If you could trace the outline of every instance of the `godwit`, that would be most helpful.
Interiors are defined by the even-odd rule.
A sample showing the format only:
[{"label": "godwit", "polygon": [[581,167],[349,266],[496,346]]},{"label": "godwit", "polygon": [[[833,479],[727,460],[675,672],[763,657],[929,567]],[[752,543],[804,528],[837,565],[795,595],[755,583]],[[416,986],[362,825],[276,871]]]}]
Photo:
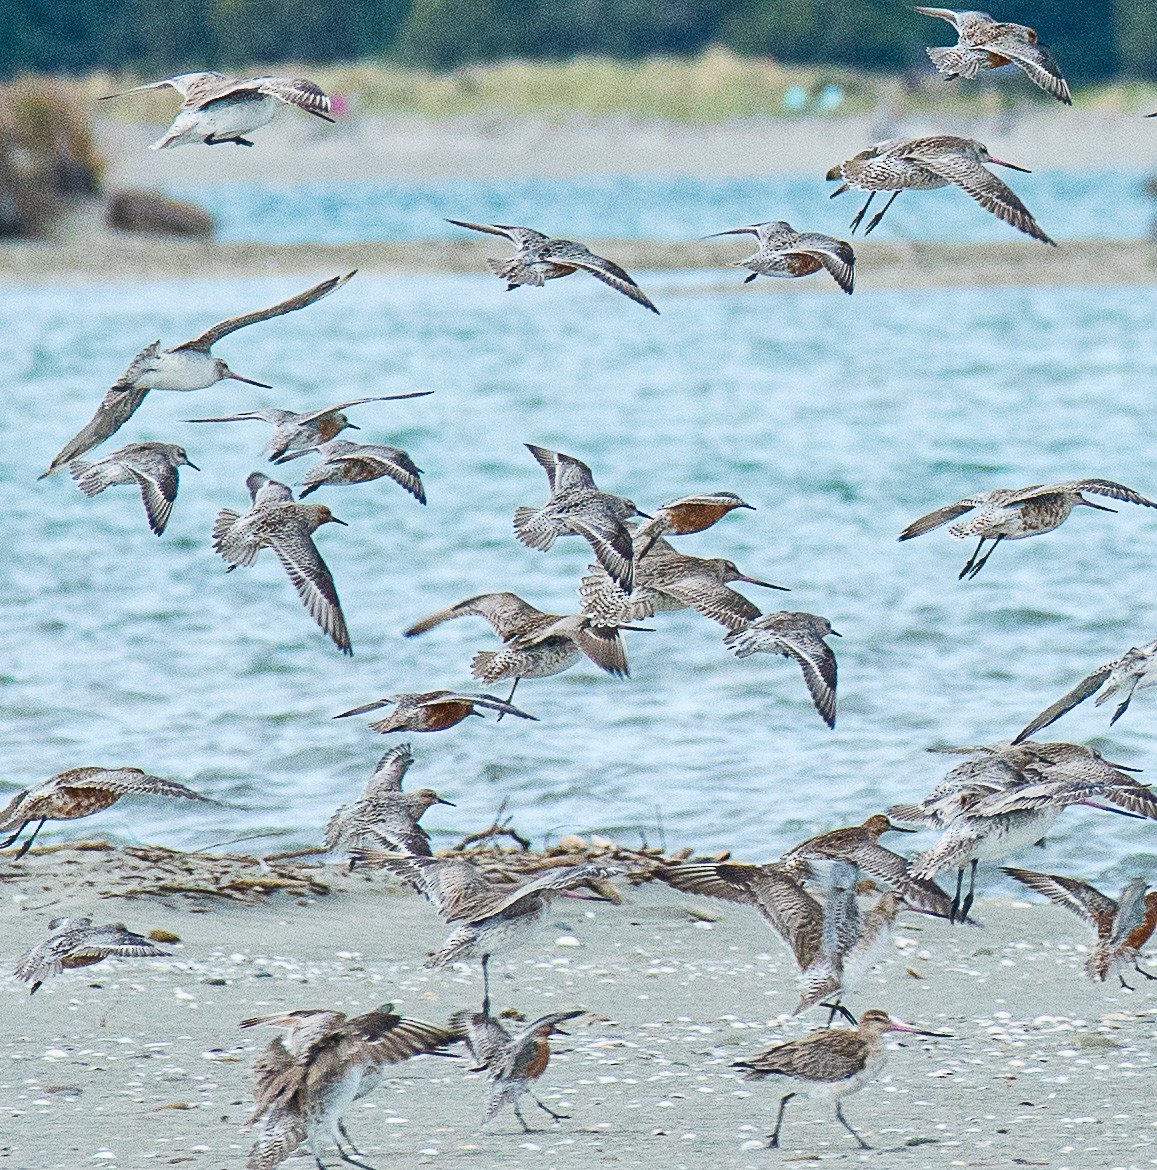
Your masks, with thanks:
[{"label": "godwit", "polygon": [[134,794],[204,801],[209,800],[178,782],[147,774],[136,767],[107,768],[96,766],[85,766],[64,771],[15,794],[0,814],[0,831],[11,834],[0,843],[0,849],[13,845],[28,825],[38,821],[36,828],[17,853],[15,861],[26,855],[47,820],[70,820],[89,816],[108,808],[127,795]]},{"label": "godwit", "polygon": [[94,462],[75,460],[69,465],[69,471],[80,489],[91,498],[111,486],[136,485],[140,490],[150,528],[158,536],[162,535],[167,525],[179,486],[179,467],[186,466],[199,470],[189,459],[184,448],[174,444],[153,442],[131,444]]},{"label": "godwit", "polygon": [[[729,583],[740,582],[782,591],[786,588],[743,574],[732,561],[720,558],[705,559],[680,553],[662,538],[645,536],[641,531],[634,536],[635,560],[633,590],[627,594],[601,565],[591,565],[578,590],[584,611],[603,624],[622,624],[640,620],[658,613],[692,609],[732,630],[744,629],[761,611],[743,595],[728,587]],[[645,545],[650,550],[645,554],[639,550]]]},{"label": "godwit", "polygon": [[625,270],[612,261],[593,253],[583,244],[568,240],[551,238],[533,229],[506,225],[488,225],[448,219],[449,223],[475,231],[505,237],[516,249],[516,255],[504,260],[490,259],[486,262],[491,271],[507,282],[507,292],[524,285],[542,287],[546,281],[568,275],[578,270],[585,271],[655,314],[659,311]]},{"label": "godwit", "polygon": [[1039,87],[1064,104],[1072,105],[1070,90],[1052,53],[1039,43],[1036,31],[1024,25],[998,22],[985,12],[963,11],[917,6],[914,11],[952,23],[958,35],[957,46],[928,48],[927,52],[942,77],[974,79],[980,71],[1013,65],[1019,68]]},{"label": "godwit", "polygon": [[[732,511],[738,509],[755,510],[754,506],[747,503],[733,492],[715,492],[686,496],[664,505],[635,529],[635,561],[646,555],[659,538],[668,535],[682,535],[700,532],[712,526]],[[640,548],[640,538],[648,541]]]},{"label": "godwit", "polygon": [[93,926],[90,917],[57,917],[49,923],[50,937],[23,954],[17,961],[13,976],[19,980],[32,983],[29,994],[35,994],[45,980],[66,970],[93,965],[111,957],[143,957],[166,956],[170,953],[160,948],[147,938],[128,931],[122,923]]},{"label": "godwit", "polygon": [[408,744],[401,744],[383,755],[359,797],[351,803],[342,805],[332,814],[325,830],[325,841],[328,852],[365,846],[394,850],[409,854],[430,856],[429,836],[419,823],[423,814],[436,803],[456,807],[429,788],[402,792],[403,779],[414,759]]},{"label": "godwit", "polygon": [[643,515],[632,501],[598,490],[588,465],[575,458],[530,444],[524,444],[547,474],[551,495],[547,503],[537,508],[520,507],[515,510],[514,527],[517,539],[532,548],[547,552],[559,536],[579,535],[590,544],[600,563],[625,592],[630,593],[633,582],[633,536],[624,523],[630,516]]},{"label": "godwit", "polygon": [[380,1082],[386,1067],[420,1055],[450,1055],[444,1048],[458,1039],[452,1032],[423,1021],[401,1017],[389,1005],[347,1020],[343,1013],[328,1011],[298,1011],[244,1020],[242,1028],[265,1024],[284,1029],[289,1043],[277,1036],[258,1057],[254,1065],[256,1106],[247,1123],[261,1122],[261,1132],[246,1161],[248,1170],[272,1170],[306,1142],[320,1170],[324,1170],[319,1145],[328,1137],[344,1162],[371,1170],[342,1146],[343,1137],[354,1154],[358,1153],[345,1129],[343,1119],[355,1100],[367,1095]]},{"label": "godwit", "polygon": [[490,1014],[488,1002],[480,1013],[461,1011],[450,1016],[449,1027],[462,1036],[478,1068],[489,1073],[493,1088],[482,1125],[492,1120],[505,1104],[510,1104],[524,1131],[533,1132],[520,1111],[519,1104],[523,1095],[529,1093],[536,1104],[556,1122],[568,1117],[549,1108],[534,1092],[531,1085],[545,1074],[551,1056],[550,1039],[553,1035],[569,1035],[559,1025],[585,1014],[582,1009],[552,1013],[538,1019],[513,1036]]},{"label": "godwit", "polygon": [[707,238],[745,234],[756,236],[758,251],[744,260],[733,262],[733,266],[749,269],[751,274],[744,279],[744,284],[753,281],[760,275],[776,278],[793,278],[811,275],[825,268],[843,291],[849,295],[854,291],[855,257],[851,244],[821,233],[796,231],[785,221],[761,223],[714,233]]},{"label": "godwit", "polygon": [[[898,537],[902,542],[934,530],[975,510],[976,515],[952,524],[948,531],[956,539],[980,538],[977,547],[959,574],[959,579],[975,578],[1002,539],[1018,540],[1051,532],[1062,524],[1078,505],[1109,512],[1117,511],[1085,499],[1082,493],[1087,492],[1147,507],[1157,507],[1157,503],[1118,483],[1102,479],[1085,479],[1046,485],[1035,485],[1020,489],[995,489],[974,494],[919,518],[910,524]],[[987,541],[993,542],[985,555],[980,556]]]},{"label": "godwit", "polygon": [[395,395],[369,397],[348,401],[310,412],[295,412],[278,408],[268,408],[226,416],[183,420],[192,423],[214,423],[238,421],[261,421],[274,427],[267,449],[272,463],[288,452],[316,447],[334,438],[345,429],[361,429],[350,421],[344,411],[348,408],[370,402],[408,399],[432,395],[433,390]]},{"label": "godwit", "polygon": [[440,949],[429,957],[426,967],[437,968],[474,957],[480,957],[484,982],[484,1002],[489,1002],[488,964],[493,951],[520,945],[557,898],[618,903],[622,900],[609,880],[622,876],[619,867],[592,863],[551,870],[536,879],[513,888],[493,884],[465,858],[425,858],[373,850],[353,850],[350,854],[359,865],[385,869],[416,887],[434,905],[442,919],[456,928]]},{"label": "godwit", "polygon": [[1157,925],[1157,891],[1149,891],[1146,880],[1140,877],[1133,879],[1122,890],[1116,902],[1085,882],[1059,875],[1005,867],[1004,872],[1053,902],[1070,910],[1096,930],[1097,942],[1085,966],[1090,978],[1104,982],[1112,972],[1117,971],[1122,988],[1132,990],[1117,969],[1130,966],[1149,981],[1157,978],[1139,966],[1140,951],[1152,936]]},{"label": "godwit", "polygon": [[947,134],[909,139],[892,139],[877,144],[828,171],[827,180],[844,180],[831,197],[852,189],[870,192],[868,199],[851,222],[853,234],[878,191],[894,192],[883,209],[875,214],[865,230],[865,236],[874,229],[902,190],[930,190],[952,185],[958,186],[985,209],[1017,229],[1045,243],[1055,246],[1012,190],[982,164],[987,162],[1020,171],[1027,169],[993,157],[985,146],[972,140]]},{"label": "godwit", "polygon": [[829,727],[834,729],[836,713],[837,664],[834,653],[823,639],[828,635],[840,637],[827,619],[810,613],[782,611],[758,618],[725,636],[724,643],[741,659],[762,651],[793,659],[799,664],[817,712]]},{"label": "godwit", "polygon": [[1109,723],[1114,724],[1126,711],[1136,690],[1156,685],[1157,677],[1150,679],[1149,674],[1157,660],[1157,640],[1138,647],[1132,647],[1119,657],[1101,665],[1067,693],[1033,719],[1011,742],[1017,744],[1051,724],[1100,689],[1095,706],[1100,706],[1115,696],[1122,697]]},{"label": "godwit", "polygon": [[442,690],[423,693],[407,693],[386,697],[344,712],[333,718],[343,718],[361,714],[392,705],[396,708],[389,716],[368,725],[370,730],[383,734],[399,731],[422,732],[440,731],[455,726],[471,715],[481,716],[480,708],[499,711],[498,721],[506,714],[533,721],[537,718],[492,695],[464,693]]},{"label": "godwit", "polygon": [[252,503],[250,510],[243,515],[231,509],[220,510],[213,529],[213,548],[230,564],[227,573],[238,567],[252,565],[261,549],[270,547],[281,562],[311,616],[343,653],[352,654],[352,648],[333,577],[312,540],[312,532],[325,523],[345,524],[324,505],[296,503],[289,487],[255,471],[246,480]]},{"label": "godwit", "polygon": [[321,461],[309,469],[302,478],[301,499],[323,486],[365,483],[384,477],[391,478],[422,504],[426,504],[426,495],[420,478],[421,470],[404,450],[384,445],[355,443],[343,440],[332,440],[314,447],[286,454],[275,460],[279,465],[312,453],[320,456]]},{"label": "godwit", "polygon": [[142,349],[106,394],[90,422],[67,443],[40,478],[44,478],[106,440],[122,426],[142,404],[150,390],[184,392],[199,390],[229,379],[268,389],[268,385],[232,373],[225,360],[212,356],[212,346],[235,331],[260,322],[305,308],[328,295],[351,278],[354,271],[343,276],[332,278],[273,306],[219,322],[197,337],[167,349],[162,349],[159,339]]},{"label": "godwit", "polygon": [[98,99],[107,100],[142,91],[171,88],[182,97],[182,108],[165,133],[150,149],[157,150],[195,143],[217,145],[231,142],[241,146],[254,145],[246,136],[270,122],[281,105],[294,106],[330,123],[330,99],[317,84],[306,79],[269,76],[238,80],[215,72],[191,72],[136,87]]},{"label": "godwit", "polygon": [[946,1034],[926,1030],[895,1020],[878,1008],[863,1012],[856,1031],[827,1029],[815,1032],[804,1039],[776,1045],[746,1060],[734,1062],[733,1066],[745,1069],[750,1080],[779,1074],[799,1083],[801,1088],[788,1093],[781,1099],[775,1127],[768,1140],[770,1148],[778,1148],[781,1129],[787,1104],[802,1090],[808,1096],[821,1095],[835,1100],[835,1116],[863,1149],[871,1148],[844,1117],[841,1107],[843,1097],[858,1090],[878,1073],[886,1054],[884,1035],[891,1031],[944,1038]]},{"label": "godwit", "polygon": [[479,651],[471,662],[473,677],[488,683],[513,678],[513,684],[506,700],[510,702],[519,681],[524,678],[545,678],[564,671],[575,664],[584,655],[603,670],[617,677],[629,675],[625,646],[620,635],[622,629],[643,629],[635,626],[603,625],[586,613],[568,616],[544,613],[512,593],[502,592],[475,596],[426,617],[406,630],[405,637],[417,636],[447,621],[466,616],[482,616],[507,646],[499,652]]}]

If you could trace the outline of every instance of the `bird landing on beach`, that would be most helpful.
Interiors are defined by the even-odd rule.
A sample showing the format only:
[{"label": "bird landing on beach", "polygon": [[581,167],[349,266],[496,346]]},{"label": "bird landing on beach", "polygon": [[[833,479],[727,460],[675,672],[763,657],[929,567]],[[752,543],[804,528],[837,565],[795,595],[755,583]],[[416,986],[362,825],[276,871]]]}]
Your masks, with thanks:
[{"label": "bird landing on beach", "polygon": [[799,233],[784,221],[774,221],[712,233],[708,238],[746,234],[757,237],[758,249],[752,256],[740,261],[733,262],[733,266],[745,268],[751,271],[743,283],[749,283],[761,275],[774,278],[795,278],[811,275],[825,268],[846,294],[854,292],[855,258],[851,244],[821,233]]},{"label": "bird landing on beach", "polygon": [[660,312],[628,273],[616,263],[593,253],[583,244],[568,240],[552,238],[531,228],[507,225],[488,225],[448,219],[449,223],[474,231],[504,237],[516,247],[516,255],[506,260],[491,259],[487,261],[489,269],[507,282],[507,292],[524,285],[542,287],[546,281],[569,275],[579,270],[585,271],[655,314]]},{"label": "bird landing on beach", "polygon": [[1072,105],[1070,90],[1052,53],[1040,43],[1036,31],[1028,26],[997,21],[986,12],[916,6],[915,11],[926,16],[942,19],[952,24],[958,35],[958,44],[950,47],[930,47],[925,50],[941,76],[947,79],[959,78],[974,79],[980,71],[1015,66],[1022,70],[1035,85],[1066,105]]},{"label": "bird landing on beach", "polygon": [[246,79],[237,79],[210,71],[185,73],[100,98],[110,100],[133,93],[168,88],[175,90],[182,97],[182,108],[165,133],[150,149],[159,150],[190,144],[215,145],[229,143],[248,147],[254,144],[245,136],[272,121],[281,105],[293,106],[332,124],[330,99],[317,84],[306,79],[268,76]]},{"label": "bird landing on beach", "polygon": [[13,977],[25,982],[31,982],[30,994],[35,994],[47,979],[64,971],[92,965],[111,957],[157,957],[171,954],[157,946],[148,938],[132,933],[121,923],[93,926],[90,917],[58,917],[49,923],[50,937],[18,958]]}]

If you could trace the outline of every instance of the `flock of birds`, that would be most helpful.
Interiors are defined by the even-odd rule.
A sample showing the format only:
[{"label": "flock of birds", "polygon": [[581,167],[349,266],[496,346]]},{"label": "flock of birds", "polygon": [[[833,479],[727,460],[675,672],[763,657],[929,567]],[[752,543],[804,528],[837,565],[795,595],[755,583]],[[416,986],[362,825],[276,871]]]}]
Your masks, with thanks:
[{"label": "flock of birds", "polygon": [[[829,1026],[736,1063],[750,1076],[789,1079],[769,1144],[777,1146],[786,1107],[798,1090],[834,1096],[837,1120],[866,1148],[843,1114],[839,1100],[875,1075],[891,1031],[935,1035],[872,1008],[856,1019],[843,1002],[906,911],[970,925],[979,862],[1006,860],[1042,839],[1068,808],[1083,806],[1132,818],[1157,820],[1157,793],[1091,748],[1030,738],[1081,701],[1118,699],[1113,722],[1125,712],[1136,689],[1157,681],[1155,641],[1102,665],[1006,743],[949,750],[964,757],[925,798],[796,844],[775,862],[664,863],[642,874],[599,861],[555,869],[520,885],[493,882],[465,856],[434,856],[421,820],[430,808],[451,803],[431,789],[402,789],[414,758],[407,743],[385,753],[358,798],[336,810],[325,829],[325,848],[354,866],[385,870],[424,896],[451,931],[428,966],[480,959],[485,991],[480,1012],[458,1012],[443,1026],[401,1017],[388,1005],[357,1017],[320,1009],[285,1011],[242,1022],[280,1029],[255,1064],[257,1141],[249,1155],[249,1170],[269,1170],[306,1144],[320,1168],[325,1141],[349,1164],[366,1167],[343,1124],[352,1103],[372,1090],[390,1066],[420,1054],[449,1055],[460,1042],[493,1081],[486,1121],[508,1104],[528,1131],[519,1103],[548,1068],[551,1037],[581,1010],[552,1013],[511,1035],[491,1011],[489,959],[525,938],[558,898],[619,902],[622,880],[657,880],[682,893],[721,899],[755,909],[790,949],[801,975],[800,1012],[826,1006]],[[533,720],[512,702],[520,680],[549,677],[587,659],[614,676],[629,673],[623,633],[664,612],[690,609],[725,628],[724,643],[739,659],[765,652],[794,660],[823,722],[836,725],[837,663],[827,638],[840,636],[820,614],[761,611],[732,585],[786,588],[744,573],[730,560],[689,555],[671,543],[752,506],[729,491],[691,494],[648,511],[597,486],[591,469],[575,456],[526,444],[548,479],[549,498],[513,512],[516,539],[545,553],[564,536],[585,539],[595,559],[578,587],[581,607],[573,614],[545,613],[511,591],[480,594],[437,610],[404,632],[413,638],[460,617],[482,617],[503,645],[475,653],[470,669],[484,685],[510,681],[507,695],[438,690],[379,698],[337,717],[390,709],[369,727],[378,733],[443,731],[485,711]],[[137,486],[153,533],[163,534],[177,495],[179,468],[197,468],[178,443],[137,442],[92,461],[84,457],[121,428],[154,390],[195,391],[226,379],[266,386],[233,372],[212,348],[238,329],[306,308],[343,287],[351,273],[321,283],[275,305],[223,321],[177,346],[146,345],[44,474],[66,469],[90,497],[114,486]],[[212,529],[213,546],[233,571],[272,549],[319,628],[347,655],[353,648],[335,582],[313,539],[320,527],[341,522],[325,504],[300,502],[288,485],[255,471],[248,477],[249,509],[222,508]],[[872,232],[900,192],[956,185],[1014,228],[1053,244],[1014,193],[984,165],[1001,162],[972,140],[940,135],[880,143],[833,169],[827,177],[869,195],[852,224],[857,228],[878,191],[892,194],[864,229]],[[347,409],[404,395],[354,399],[307,413],[271,408],[188,422],[260,421],[273,429],[266,453],[276,465],[315,455],[299,493],[390,478],[424,504],[422,473],[405,450],[337,438],[354,427]],[[1107,479],[977,492],[914,521],[898,538],[904,541],[949,524],[951,536],[980,541],[959,576],[975,578],[999,543],[1052,532],[1080,505],[1110,512],[1084,493],[1155,508],[1157,503]],[[173,87],[183,98],[182,110],[154,150],[192,143],[253,145],[248,136],[286,103],[331,121],[329,98],[309,80],[265,77],[240,81],[198,72],[135,88]],[[1087,973],[1100,981],[1133,970],[1150,980],[1139,955],[1157,926],[1157,893],[1136,877],[1114,899],[1077,878],[1008,867],[1007,875],[1081,917],[1096,932]],[[5,848],[33,827],[15,857],[23,857],[46,822],[91,816],[133,793],[193,802],[207,799],[182,784],[132,768],[79,767],[16,794],[0,815]],[[1068,86],[1033,30],[978,13],[918,8],[955,25],[957,45],[927,50],[943,76],[972,78],[981,70],[1013,64],[1061,102],[1071,103]],[[626,271],[582,245],[525,228],[455,221],[461,227],[507,238],[516,255],[489,265],[513,290],[584,270],[649,310],[658,311]],[[50,923],[50,936],[19,959],[14,974],[36,991],[51,976],[107,958],[164,955],[162,946],[119,925],[66,916]],[[855,256],[849,243],[770,221],[718,234],[753,234],[759,249],[738,264],[755,276],[798,277],[826,269],[846,293],[854,288]],[[915,832],[913,824],[940,831],[934,845],[910,859],[880,844],[884,834]],[[840,1013],[855,1029],[831,1028]],[[951,892],[935,879],[955,873]]]}]

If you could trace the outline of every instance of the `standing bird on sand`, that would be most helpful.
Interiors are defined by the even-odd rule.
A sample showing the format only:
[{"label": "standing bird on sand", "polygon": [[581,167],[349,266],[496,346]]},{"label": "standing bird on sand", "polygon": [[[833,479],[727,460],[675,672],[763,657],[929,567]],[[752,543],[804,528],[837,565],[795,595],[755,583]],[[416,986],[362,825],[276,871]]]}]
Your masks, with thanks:
[{"label": "standing bird on sand", "polygon": [[439,690],[425,693],[406,693],[389,696],[341,713],[333,718],[345,718],[393,705],[395,709],[390,715],[368,725],[370,730],[383,735],[398,731],[423,732],[441,731],[457,725],[472,715],[483,716],[479,708],[498,711],[498,722],[506,714],[533,721],[537,718],[492,695]]},{"label": "standing bird on sand", "polygon": [[855,1031],[827,1029],[815,1032],[801,1040],[779,1044],[745,1060],[733,1062],[733,1067],[745,1069],[748,1079],[760,1079],[774,1075],[785,1076],[801,1085],[781,1098],[775,1129],[768,1139],[769,1148],[778,1148],[781,1129],[787,1104],[800,1092],[834,1099],[836,1119],[855,1138],[861,1149],[871,1148],[844,1117],[841,1107],[842,1097],[857,1091],[877,1074],[885,1058],[884,1034],[894,1032],[941,1037],[948,1034],[929,1031],[895,1020],[877,1008],[864,1012]]},{"label": "standing bird on sand", "polygon": [[775,278],[792,278],[808,276],[825,268],[843,291],[849,295],[854,291],[855,257],[851,244],[821,233],[799,233],[784,221],[774,221],[712,233],[708,238],[746,234],[756,236],[758,251],[744,260],[733,262],[733,266],[747,268],[750,272],[743,283],[750,283],[760,275]]},{"label": "standing bird on sand", "polygon": [[254,145],[245,135],[271,122],[281,105],[294,106],[332,124],[330,99],[317,84],[306,79],[267,76],[248,79],[234,79],[216,72],[190,72],[133,88],[98,99],[109,100],[138,92],[168,88],[175,90],[182,97],[182,108],[161,139],[151,145],[149,149],[158,150],[189,144],[216,145],[230,142],[246,147]]},{"label": "standing bird on sand", "polygon": [[832,199],[850,189],[870,192],[868,199],[852,221],[850,230],[856,230],[877,192],[888,191],[894,192],[883,209],[875,214],[865,230],[865,235],[875,229],[902,190],[930,190],[955,185],[1000,219],[1037,240],[1055,246],[1055,242],[1042,230],[1026,207],[1008,186],[983,165],[989,163],[1028,173],[1027,169],[993,157],[985,146],[972,140],[950,135],[937,135],[907,139],[896,138],[879,143],[830,170],[825,177],[830,181],[842,180],[841,185],[831,194]]},{"label": "standing bird on sand", "polygon": [[1116,722],[1128,708],[1136,690],[1157,685],[1157,677],[1150,678],[1150,673],[1157,662],[1157,640],[1138,647],[1132,647],[1119,657],[1103,664],[1083,679],[1080,683],[1033,719],[1011,742],[1017,744],[1051,724],[1097,691],[1101,690],[1094,704],[1100,706],[1116,696],[1120,701],[1110,721],[1110,726]]},{"label": "standing bird on sand", "polygon": [[[1003,539],[1018,540],[1051,532],[1062,524],[1078,505],[1108,512],[1117,511],[1085,499],[1082,493],[1087,492],[1143,506],[1157,508],[1157,503],[1116,482],[1095,478],[1016,489],[995,489],[974,494],[917,519],[900,534],[898,540],[905,541],[932,531],[975,510],[976,515],[952,524],[948,531],[956,539],[980,538],[977,547],[960,572],[957,579],[974,579]],[[980,556],[987,541],[993,542],[987,552]]]},{"label": "standing bird on sand", "polygon": [[184,448],[174,444],[155,442],[134,443],[93,462],[74,460],[69,466],[69,473],[87,496],[92,497],[112,486],[134,485],[139,487],[150,529],[159,537],[165,531],[179,488],[179,467],[186,466],[199,470],[189,459]]},{"label": "standing bird on sand", "polygon": [[726,635],[723,642],[741,659],[763,651],[796,660],[801,669],[817,712],[829,727],[834,729],[836,713],[837,662],[833,651],[824,640],[827,636],[840,637],[827,619],[810,613],[783,611],[753,619],[749,624]]},{"label": "standing bird on sand", "polygon": [[397,395],[377,396],[352,400],[310,412],[295,412],[278,408],[268,408],[226,416],[183,420],[190,423],[214,423],[240,421],[261,421],[274,427],[267,450],[271,462],[275,462],[288,452],[317,447],[335,438],[345,429],[361,429],[343,413],[349,407],[371,402],[398,400],[428,396],[434,391],[422,391]]},{"label": "standing bird on sand", "polygon": [[239,567],[250,567],[263,548],[269,547],[280,560],[312,618],[343,653],[352,656],[352,649],[343,613],[332,575],[313,542],[312,535],[321,525],[328,523],[344,524],[324,505],[296,503],[289,487],[255,471],[246,480],[252,503],[250,510],[242,515],[231,509],[221,509],[213,527],[213,549],[229,563],[228,573]]},{"label": "standing bird on sand", "polygon": [[1132,990],[1117,969],[1130,966],[1148,980],[1156,980],[1156,976],[1142,969],[1139,964],[1141,950],[1152,936],[1157,925],[1157,891],[1149,891],[1145,878],[1135,878],[1123,888],[1116,902],[1087,883],[1073,878],[1008,867],[1003,872],[1053,902],[1071,911],[1096,930],[1097,942],[1086,964],[1087,975],[1092,979],[1104,982],[1112,972],[1117,971],[1122,988]]},{"label": "standing bird on sand", "polygon": [[426,495],[420,478],[421,472],[406,451],[386,445],[356,443],[343,440],[331,440],[317,446],[286,454],[274,460],[280,465],[306,455],[317,454],[321,461],[309,469],[302,478],[301,499],[323,486],[366,483],[385,477],[390,477],[421,504],[426,504]]},{"label": "standing bird on sand", "polygon": [[267,389],[268,385],[234,374],[224,360],[213,356],[212,347],[228,335],[248,326],[308,307],[346,283],[355,273],[351,272],[344,276],[332,278],[273,306],[219,322],[197,337],[165,350],[158,339],[140,351],[117,381],[107,392],[90,422],[67,443],[40,478],[44,478],[103,442],[123,426],[144,401],[150,390],[184,392],[203,389],[228,379]]},{"label": "standing bird on sand", "polygon": [[17,853],[15,861],[25,856],[47,820],[72,820],[95,814],[111,806],[127,795],[140,795],[203,801],[210,800],[178,782],[151,775],[135,767],[108,768],[97,766],[85,766],[67,770],[16,793],[0,812],[0,832],[11,833],[0,844],[1,849],[14,844],[28,825],[38,821],[36,828]]},{"label": "standing bird on sand", "polygon": [[1052,53],[1039,43],[1036,31],[1028,26],[997,21],[987,13],[978,11],[963,11],[917,6],[915,12],[951,23],[958,34],[958,44],[950,47],[929,47],[926,51],[941,76],[950,79],[959,77],[973,80],[981,70],[990,70],[1011,65],[1018,67],[1039,87],[1066,105],[1072,105],[1070,90]]},{"label": "standing bird on sand", "polygon": [[169,952],[158,947],[150,939],[130,932],[120,923],[93,927],[90,917],[57,917],[49,923],[50,937],[18,958],[13,977],[32,984],[29,994],[35,994],[47,978],[60,974],[63,970],[90,966],[110,957],[144,957],[169,956]]},{"label": "standing bird on sand", "polygon": [[476,1071],[487,1071],[494,1086],[482,1125],[492,1120],[505,1104],[510,1104],[525,1133],[535,1132],[527,1123],[519,1108],[521,1097],[528,1092],[536,1104],[556,1122],[568,1117],[549,1108],[534,1092],[531,1085],[545,1074],[551,1056],[550,1039],[553,1035],[568,1035],[559,1025],[585,1014],[582,1009],[552,1013],[541,1017],[513,1036],[490,1014],[488,1000],[480,1013],[459,1010],[450,1017],[449,1027],[462,1036],[477,1066]]},{"label": "standing bird on sand", "polygon": [[633,501],[598,490],[588,465],[576,458],[530,444],[524,444],[546,473],[550,487],[550,499],[538,508],[520,507],[515,510],[514,527],[517,538],[531,548],[547,552],[559,536],[577,535],[588,541],[601,565],[627,594],[632,591],[634,550],[632,535],[623,521],[633,516],[652,518],[639,511]]},{"label": "standing bird on sand", "polygon": [[516,255],[504,260],[490,259],[486,262],[491,271],[507,281],[507,292],[524,285],[543,286],[545,281],[569,275],[577,270],[585,271],[655,314],[659,311],[627,272],[614,262],[593,253],[584,245],[568,240],[551,238],[533,229],[507,225],[488,225],[448,219],[449,223],[475,231],[503,237],[510,241],[516,249]]}]

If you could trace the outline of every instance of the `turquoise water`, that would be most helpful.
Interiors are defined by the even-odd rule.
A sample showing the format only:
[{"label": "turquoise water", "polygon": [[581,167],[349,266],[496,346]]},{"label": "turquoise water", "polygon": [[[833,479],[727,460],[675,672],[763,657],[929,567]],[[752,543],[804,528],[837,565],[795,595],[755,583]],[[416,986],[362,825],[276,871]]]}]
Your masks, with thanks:
[{"label": "turquoise water", "polygon": [[[1121,504],[1118,516],[1080,509],[1055,535],[1001,547],[976,582],[955,581],[969,549],[941,532],[901,545],[894,537],[917,514],[981,488],[1103,475],[1157,495],[1155,289],[1019,289],[762,296],[695,274],[642,274],[663,315],[654,318],[595,282],[576,279],[508,296],[486,276],[359,278],[315,309],[230,336],[218,350],[239,373],[275,384],[274,392],[228,383],[189,395],[154,394],[109,447],[146,437],[184,443],[202,472],[186,471],[167,535],[151,536],[136,493],[124,487],[87,500],[67,479],[35,479],[140,346],[158,336],[171,344],[234,312],[271,302],[305,283],[280,280],[0,291],[0,354],[7,377],[0,409],[0,480],[7,525],[0,725],[6,781],[22,785],[76,764],[136,764],[229,802],[228,809],[125,802],[96,819],[46,831],[205,847],[261,831],[263,850],[316,842],[329,811],[356,792],[389,741],[333,714],[393,691],[468,686],[471,654],[496,643],[481,620],[462,620],[410,641],[400,631],[426,612],[478,592],[511,588],[543,608],[569,612],[590,551],[576,540],[541,555],[512,539],[513,508],[545,499],[546,479],[521,444],[534,441],[587,459],[602,486],[651,507],[693,490],[734,490],[758,506],[682,543],[692,553],[732,557],[746,571],[793,588],[773,597],[748,589],[757,604],[821,612],[840,630],[840,722],[830,733],[815,714],[794,664],[772,656],[733,660],[716,625],[689,613],[656,616],[656,632],[628,635],[634,677],[618,682],[588,666],[520,687],[519,700],[541,723],[472,720],[443,735],[414,736],[413,786],[432,786],[459,805],[428,814],[431,829],[469,832],[487,823],[505,797],[519,827],[539,839],[579,829],[767,859],[804,834],[851,821],[928,789],[952,763],[925,751],[932,744],[988,743],[1010,735],[1096,664],[1153,637],[1157,513]],[[245,505],[244,476],[262,464],[266,427],[253,423],[192,427],[178,420],[271,404],[306,409],[350,397],[432,388],[434,397],[359,407],[360,439],[403,445],[424,470],[430,506],[421,508],[389,481],[317,493],[350,527],[327,526],[317,537],[344,601],[356,657],[343,659],[313,626],[272,556],[227,577],[208,540],[217,509]],[[1066,813],[1047,849],[1023,863],[1099,877],[1153,853],[1152,825],[1085,810]],[[1106,709],[1080,708],[1055,727],[1053,738],[1096,743],[1112,758],[1154,769],[1156,706],[1144,693],[1110,732]]]},{"label": "turquoise water", "polygon": [[[277,186],[238,184],[170,188],[170,194],[201,204],[215,216],[222,240],[284,243],[425,240],[462,235],[445,218],[533,225],[546,232],[576,237],[682,240],[761,220],[787,219],[798,228],[844,234],[863,197],[854,191],[830,201],[835,186],[818,176],[772,176],[757,178],[722,178],[590,176],[577,179],[468,180],[415,183],[373,181]],[[1143,192],[1144,174],[1132,171],[1000,172],[1053,238],[1136,238],[1147,234],[1155,205]],[[947,190],[904,194],[875,232],[880,239],[906,240],[995,241],[1016,238],[1016,232],[981,209],[961,191]]]}]

